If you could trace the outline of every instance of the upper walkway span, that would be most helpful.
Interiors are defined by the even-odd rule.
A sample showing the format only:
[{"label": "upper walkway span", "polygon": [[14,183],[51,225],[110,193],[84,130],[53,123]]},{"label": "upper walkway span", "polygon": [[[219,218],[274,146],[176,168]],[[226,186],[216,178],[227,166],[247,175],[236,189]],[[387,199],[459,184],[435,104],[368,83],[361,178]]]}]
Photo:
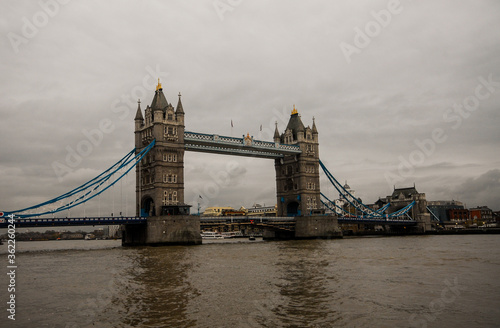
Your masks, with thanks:
[{"label": "upper walkway span", "polygon": [[208,134],[185,131],[184,136],[185,150],[223,154],[273,159],[282,158],[286,155],[301,154],[302,152],[298,145],[282,144],[273,142],[254,140],[252,136],[247,135],[246,137],[238,138],[226,136],[222,136],[215,134]]}]

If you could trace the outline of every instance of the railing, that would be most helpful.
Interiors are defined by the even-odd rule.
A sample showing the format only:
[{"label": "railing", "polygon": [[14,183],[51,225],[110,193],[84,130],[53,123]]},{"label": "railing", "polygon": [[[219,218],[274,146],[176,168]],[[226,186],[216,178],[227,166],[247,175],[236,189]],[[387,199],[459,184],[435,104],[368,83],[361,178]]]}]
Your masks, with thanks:
[{"label": "railing", "polygon": [[412,219],[396,217],[384,218],[350,217],[338,217],[338,222],[341,223],[367,223],[387,225],[388,224],[416,224],[416,221]]},{"label": "railing", "polygon": [[221,221],[230,222],[246,221],[261,222],[294,222],[296,218],[292,217],[277,217],[271,216],[267,217],[245,216],[219,216],[215,217],[200,217],[200,223],[209,222],[217,222]]},{"label": "railing", "polygon": [[260,151],[258,149],[248,148],[232,148],[220,147],[211,145],[193,144],[186,144],[185,147],[186,149],[195,151],[196,150],[206,152],[214,152],[225,153],[240,154],[246,156],[251,156],[271,158],[276,158],[283,157],[283,154],[278,152]]}]

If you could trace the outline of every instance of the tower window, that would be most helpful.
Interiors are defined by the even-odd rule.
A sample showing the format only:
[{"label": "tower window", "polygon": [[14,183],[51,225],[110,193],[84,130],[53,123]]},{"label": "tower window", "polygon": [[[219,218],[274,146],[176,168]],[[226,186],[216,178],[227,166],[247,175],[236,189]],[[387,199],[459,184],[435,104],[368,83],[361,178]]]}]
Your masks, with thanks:
[{"label": "tower window", "polygon": [[163,182],[166,183],[177,183],[177,176],[178,175],[169,173],[170,174],[164,174],[163,177]]},{"label": "tower window", "polygon": [[163,156],[163,161],[172,162],[177,162],[177,154],[171,153],[164,153]]},{"label": "tower window", "polygon": [[177,135],[177,129],[176,127],[168,126],[169,127],[164,127],[164,134],[167,135],[171,136],[176,135]]}]

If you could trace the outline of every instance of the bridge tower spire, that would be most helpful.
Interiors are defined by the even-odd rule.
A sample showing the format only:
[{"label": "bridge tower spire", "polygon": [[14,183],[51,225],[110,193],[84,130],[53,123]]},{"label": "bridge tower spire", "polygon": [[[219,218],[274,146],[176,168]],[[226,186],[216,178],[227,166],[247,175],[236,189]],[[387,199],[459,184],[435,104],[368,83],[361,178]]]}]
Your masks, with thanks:
[{"label": "bridge tower spire", "polygon": [[136,214],[142,216],[152,216],[184,214],[189,211],[189,207],[184,204],[184,116],[185,115],[179,93],[179,101],[177,105],[177,110],[167,101],[159,80],[151,105],[146,107],[144,120],[139,104],[135,119],[136,153],[138,153],[154,139],[156,140],[154,148],[147,154],[136,168]]},{"label": "bridge tower spire", "polygon": [[278,206],[278,216],[295,216],[316,214],[321,213],[319,171],[319,145],[317,128],[313,118],[313,127],[304,127],[299,113],[294,104],[288,124],[284,132],[281,136],[276,135],[277,126],[275,132],[275,142],[279,142],[283,144],[294,144],[299,146],[302,153],[298,155],[287,155],[280,159],[275,159],[277,200]]}]

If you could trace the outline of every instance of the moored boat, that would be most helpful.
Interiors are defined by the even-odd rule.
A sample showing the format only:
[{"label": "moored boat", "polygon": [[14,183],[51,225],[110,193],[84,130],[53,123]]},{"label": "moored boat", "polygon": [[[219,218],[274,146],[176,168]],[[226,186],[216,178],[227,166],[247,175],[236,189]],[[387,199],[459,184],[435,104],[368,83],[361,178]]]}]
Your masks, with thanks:
[{"label": "moored boat", "polygon": [[243,237],[241,231],[233,231],[231,232],[222,232],[221,235],[222,235],[224,239],[235,238],[239,237]]},{"label": "moored boat", "polygon": [[223,239],[224,237],[220,234],[216,232],[208,231],[202,231],[201,234],[202,239]]}]

